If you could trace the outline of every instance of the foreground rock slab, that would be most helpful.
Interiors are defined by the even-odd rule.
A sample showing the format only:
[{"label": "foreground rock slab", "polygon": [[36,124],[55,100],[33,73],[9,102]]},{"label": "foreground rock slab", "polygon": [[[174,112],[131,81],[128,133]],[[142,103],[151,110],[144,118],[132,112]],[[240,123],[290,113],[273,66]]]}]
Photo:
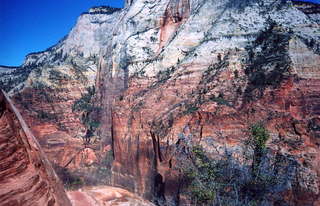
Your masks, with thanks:
[{"label": "foreground rock slab", "polygon": [[51,206],[67,206],[71,205],[63,188],[63,187],[47,159],[41,149],[37,141],[30,131],[17,109],[13,105],[11,101],[5,94],[0,91],[0,206],[42,206],[46,205]]},{"label": "foreground rock slab", "polygon": [[69,198],[71,201],[73,206],[153,206],[155,205],[141,198],[126,190],[119,188],[107,186],[100,186],[96,187],[89,187],[74,191],[69,191],[68,194]]}]

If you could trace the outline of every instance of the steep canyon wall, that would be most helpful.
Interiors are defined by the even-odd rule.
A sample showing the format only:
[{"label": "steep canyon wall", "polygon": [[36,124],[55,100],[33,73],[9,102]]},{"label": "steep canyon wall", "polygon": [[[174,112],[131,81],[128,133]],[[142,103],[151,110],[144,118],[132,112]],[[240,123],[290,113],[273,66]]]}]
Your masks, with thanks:
[{"label": "steep canyon wall", "polygon": [[[126,1],[125,9],[119,10],[96,8],[82,15],[76,26],[67,37],[49,51],[29,56],[23,68],[31,73],[26,78],[16,70],[16,76],[23,80],[10,91],[26,119],[49,155],[50,160],[63,167],[73,170],[81,169],[86,174],[90,173],[90,165],[100,165],[106,153],[112,151],[111,184],[124,187],[155,202],[164,202],[183,205],[191,202],[182,166],[195,146],[201,145],[208,157],[215,160],[230,160],[233,168],[237,168],[240,188],[225,191],[235,190],[245,195],[239,199],[254,198],[252,194],[261,194],[266,205],[319,205],[319,150],[320,70],[319,66],[320,42],[318,5],[266,0],[237,1],[233,0],[172,0],[150,1]],[[94,105],[99,107],[100,124],[95,134],[100,138],[85,150],[80,140],[72,137],[83,136],[88,128],[81,123],[81,114],[73,111],[71,106],[86,93],[86,88],[95,85]],[[261,156],[256,170],[265,177],[276,176],[276,184],[266,184],[264,191],[260,192],[250,180],[255,175],[251,167],[256,158],[254,148],[248,147],[251,126],[258,123],[268,130],[270,136],[265,144],[266,152]],[[220,171],[225,177],[229,174],[226,169]],[[27,98],[32,104],[25,106]],[[92,157],[88,162],[87,153]],[[45,122],[38,117],[46,117]]]}]

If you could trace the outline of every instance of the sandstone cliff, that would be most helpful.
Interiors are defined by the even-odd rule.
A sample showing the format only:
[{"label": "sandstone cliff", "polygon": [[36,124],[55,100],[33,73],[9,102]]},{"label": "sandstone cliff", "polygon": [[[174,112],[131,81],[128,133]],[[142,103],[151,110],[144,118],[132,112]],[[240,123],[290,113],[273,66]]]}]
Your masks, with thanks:
[{"label": "sandstone cliff", "polygon": [[[220,170],[215,171],[216,178],[215,203],[221,204],[225,201],[232,205],[258,204],[263,205],[319,205],[319,164],[320,56],[319,5],[286,1],[256,0],[245,1],[227,0],[168,0],[154,1],[128,0],[124,9],[110,12],[100,8],[94,9],[82,15],[68,37],[49,50],[41,53],[29,55],[21,70],[16,68],[14,77],[19,77],[14,89],[9,88],[34,131],[38,133],[52,160],[62,167],[86,168],[84,174],[90,174],[85,154],[90,154],[98,165],[105,164],[103,160],[107,151],[111,151],[112,163],[112,184],[122,186],[159,204],[185,205],[195,201],[190,195],[185,163],[189,163],[195,148],[200,145],[206,155]],[[101,121],[95,133],[99,136],[98,144],[94,144],[84,152],[84,148],[71,137],[76,135],[80,126],[82,137],[88,128],[80,125],[79,113],[72,112],[72,105],[84,95],[85,87],[95,85],[94,104],[100,108],[97,117]],[[269,133],[269,138],[261,145],[252,145],[250,129],[258,123]],[[68,158],[71,154],[81,154],[72,159]],[[42,122],[39,117],[51,117]],[[27,71],[27,76],[21,75],[21,71]],[[26,98],[32,103],[26,106]],[[4,85],[9,78],[4,78]]]},{"label": "sandstone cliff", "polygon": [[[42,52],[32,53],[26,56],[24,63],[19,67],[0,67],[0,82],[1,88],[7,91],[16,105],[20,110],[24,118],[37,138],[44,150],[55,167],[59,169],[59,175],[66,167],[71,173],[78,169],[90,167],[93,164],[97,164],[99,156],[94,150],[99,151],[99,144],[91,145],[90,149],[83,145],[82,137],[86,135],[87,127],[83,122],[84,112],[80,111],[74,111],[75,102],[85,95],[89,88],[94,88],[99,58],[104,53],[109,40],[112,36],[112,30],[114,22],[118,19],[120,13],[119,9],[108,7],[95,7],[80,15],[76,24],[69,34],[61,40],[58,44],[53,46]],[[92,171],[84,173],[91,175]]]},{"label": "sandstone cliff", "polygon": [[0,205],[7,206],[19,206],[26,205],[38,206],[48,205],[67,206],[71,205],[69,200],[60,181],[54,171],[35,138],[32,134],[16,108],[13,105],[11,101],[6,95],[0,92],[0,110],[1,114],[0,121],[0,145],[1,151],[0,158],[1,162],[0,171]]},{"label": "sandstone cliff", "polygon": [[[101,134],[106,144],[113,144],[114,160],[112,170],[113,184],[124,186],[160,204],[164,201],[183,205],[188,203],[182,170],[179,164],[186,159],[191,148],[195,145],[201,145],[205,150],[207,155],[215,159],[225,160],[230,156],[229,169],[238,168],[236,173],[230,174],[239,176],[240,184],[231,181],[236,188],[220,188],[234,194],[240,194],[244,205],[248,199],[267,205],[319,205],[319,143],[318,139],[319,105],[319,30],[318,17],[296,8],[291,2],[279,1],[163,1],[157,2],[134,1],[128,4],[127,11],[114,34],[110,48],[104,56],[104,62],[100,64],[100,71],[98,85],[103,111]],[[252,166],[257,159],[254,149],[247,147],[249,127],[259,122],[270,132],[270,137],[266,144],[267,152],[259,157],[258,166]],[[265,177],[276,177],[275,184],[271,185],[261,182],[256,188],[255,175],[251,167]],[[221,168],[222,175],[227,176],[228,168]],[[230,197],[217,191],[221,199]],[[219,182],[226,185],[231,182]],[[232,202],[232,198],[224,201]]]},{"label": "sandstone cliff", "polygon": [[82,206],[125,205],[134,205],[138,206],[143,205],[148,206],[152,206],[153,204],[136,196],[128,191],[119,188],[107,187],[84,188],[80,191],[69,191],[67,196],[62,185],[37,141],[31,132],[18,111],[14,106],[9,98],[1,90],[0,95],[0,149],[1,147],[0,160],[1,165],[0,168],[0,206],[42,206],[46,205],[51,206]]}]

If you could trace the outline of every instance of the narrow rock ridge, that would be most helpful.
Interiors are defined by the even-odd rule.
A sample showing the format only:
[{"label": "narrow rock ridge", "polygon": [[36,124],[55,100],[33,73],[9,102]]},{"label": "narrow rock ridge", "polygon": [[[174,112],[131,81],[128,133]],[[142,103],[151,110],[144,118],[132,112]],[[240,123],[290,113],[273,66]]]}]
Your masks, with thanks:
[{"label": "narrow rock ridge", "polygon": [[37,141],[22,118],[18,111],[14,106],[9,98],[1,90],[0,95],[0,178],[0,206],[42,206],[46,205],[51,206],[72,206],[67,196],[61,183],[50,164]]},{"label": "narrow rock ridge", "polygon": [[125,7],[127,8],[131,6],[133,4],[134,0],[125,0]]},{"label": "narrow rock ridge", "polygon": [[293,1],[294,6],[306,14],[310,18],[319,24],[320,22],[320,4],[308,2],[298,1]]}]

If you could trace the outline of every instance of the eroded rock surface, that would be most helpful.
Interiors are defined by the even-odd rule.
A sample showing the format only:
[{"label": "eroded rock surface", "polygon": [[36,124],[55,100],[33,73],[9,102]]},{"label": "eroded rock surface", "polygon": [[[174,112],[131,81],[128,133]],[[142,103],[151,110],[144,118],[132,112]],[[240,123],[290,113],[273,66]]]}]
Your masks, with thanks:
[{"label": "eroded rock surface", "polygon": [[81,120],[84,112],[73,110],[74,104],[78,100],[86,93],[88,88],[94,88],[97,72],[97,66],[101,54],[102,56],[112,34],[114,22],[117,21],[121,13],[120,9],[103,6],[101,7],[95,7],[84,13],[79,17],[77,23],[68,35],[55,45],[42,52],[38,52],[27,55],[23,64],[19,67],[0,67],[0,84],[2,89],[8,92],[38,140],[49,159],[58,168],[63,169],[67,168],[71,173],[93,165],[99,163],[105,154],[99,154],[99,142],[90,147],[90,160],[86,159],[88,151],[82,139],[85,135],[87,129]]},{"label": "eroded rock surface", "polygon": [[[250,164],[244,153],[253,152],[245,146],[249,137],[248,128],[258,122],[262,122],[270,133],[271,137],[267,143],[268,152],[259,168],[264,175],[275,174],[280,178],[276,186],[267,190],[267,204],[312,205],[319,204],[319,145],[316,126],[319,115],[319,26],[316,15],[311,16],[296,8],[290,1],[169,1],[153,2],[133,1],[113,38],[113,50],[106,54],[101,69],[99,93],[104,111],[101,129],[106,144],[112,143],[115,158],[113,164],[113,184],[123,186],[149,199],[164,199],[175,204],[187,204],[184,200],[183,175],[177,166],[184,154],[182,147],[200,144],[213,159],[230,157],[247,174]],[[257,193],[249,189],[245,194]],[[276,162],[280,158],[282,162]]]},{"label": "eroded rock surface", "polygon": [[55,206],[71,206],[70,202],[61,183],[35,138],[32,134],[16,108],[15,108],[10,100],[0,91],[0,166],[0,205],[7,206],[35,206],[37,205],[42,206],[46,205]]},{"label": "eroded rock surface", "polygon": [[80,190],[74,191],[69,191],[68,194],[73,206],[155,206],[150,202],[146,201],[132,193],[120,188],[111,187],[105,186],[98,187],[87,187]]},{"label": "eroded rock surface", "polygon": [[[183,205],[190,203],[183,177],[183,170],[179,165],[188,155],[188,150],[195,145],[201,145],[211,159],[232,160],[232,164],[240,171],[236,176],[241,188],[235,189],[243,195],[242,199],[255,198],[256,194],[263,195],[262,202],[266,205],[319,205],[319,150],[320,70],[319,66],[320,42],[318,5],[288,1],[256,0],[241,1],[231,0],[165,0],[157,1],[127,0],[125,9],[110,13],[103,8],[96,8],[81,16],[78,23],[68,37],[49,51],[29,55],[23,69],[28,72],[27,78],[21,74],[21,70],[14,69],[18,82],[11,91],[14,97],[15,92],[21,94],[33,103],[26,107],[15,97],[33,130],[38,133],[52,160],[62,167],[83,168],[91,164],[100,164],[107,151],[112,153],[112,184],[124,187],[157,203]],[[86,149],[70,138],[76,135],[79,127],[84,135],[86,128],[80,126],[79,114],[72,112],[72,104],[83,95],[85,86],[94,84],[96,88],[94,100],[100,108],[99,142]],[[261,185],[251,184],[249,180],[254,174],[250,168],[254,159],[254,151],[246,146],[249,138],[248,128],[255,123],[262,123],[271,135],[266,144],[266,153],[260,157],[259,165],[255,169],[264,176],[276,176],[276,184],[266,186],[260,191]],[[51,120],[41,121],[39,117],[53,117],[49,114],[59,114]],[[82,83],[83,76],[91,80]],[[37,70],[27,65],[36,65]],[[86,174],[90,174],[90,169],[86,168]],[[68,149],[61,151],[61,145]],[[233,189],[225,188],[231,194]],[[3,84],[8,85],[8,77]],[[40,109],[47,113],[36,112]],[[230,173],[223,170],[225,176]],[[95,55],[90,55],[91,49]]]}]

